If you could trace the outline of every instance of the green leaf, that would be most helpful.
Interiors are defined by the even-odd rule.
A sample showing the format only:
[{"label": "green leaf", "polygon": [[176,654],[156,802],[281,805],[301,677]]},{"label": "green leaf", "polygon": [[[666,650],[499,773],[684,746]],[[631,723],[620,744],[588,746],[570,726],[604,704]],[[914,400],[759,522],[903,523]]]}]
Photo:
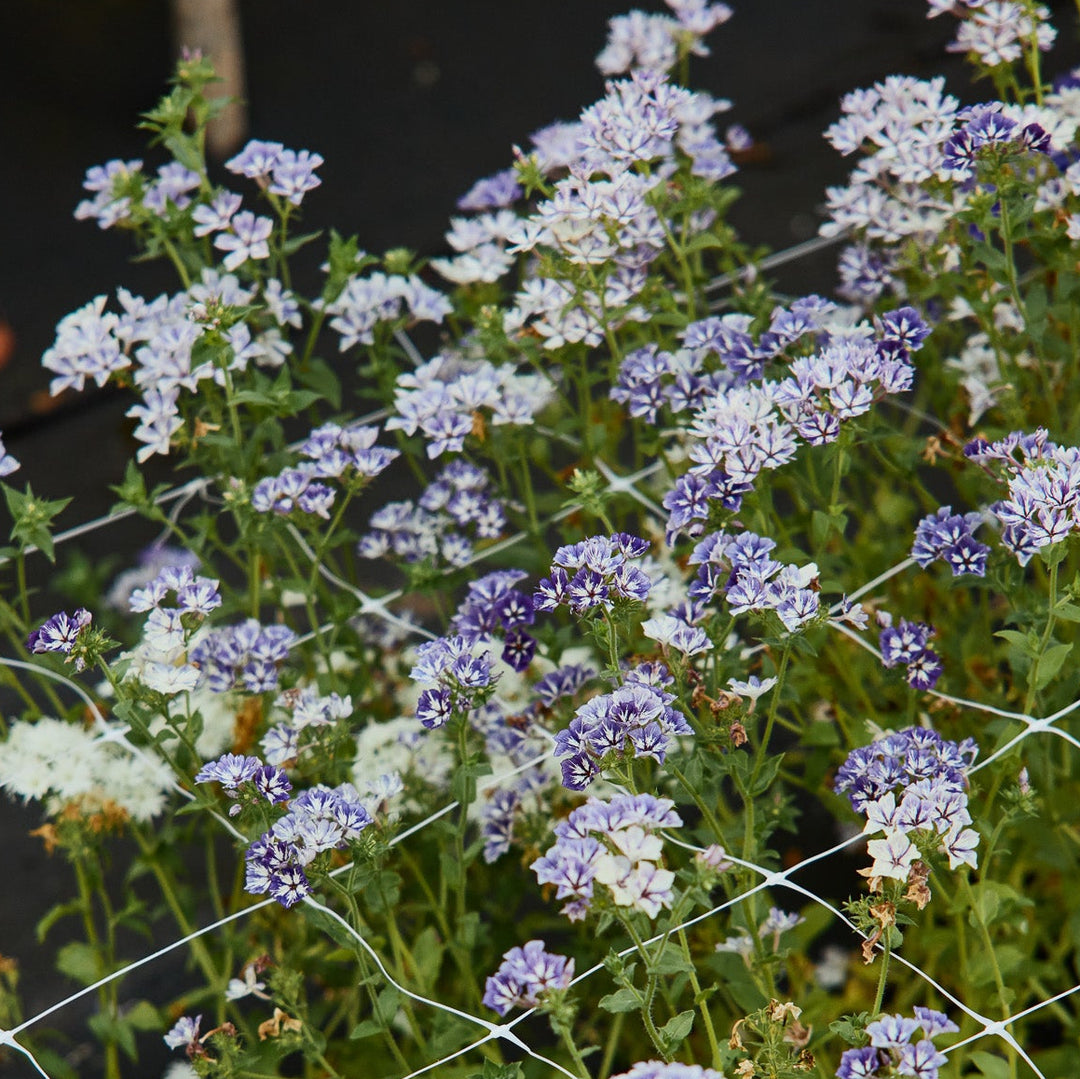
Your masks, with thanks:
[{"label": "green leaf", "polygon": [[445,950],[438,933],[433,926],[428,926],[417,937],[412,947],[412,953],[416,960],[418,981],[425,990],[433,987],[438,976]]},{"label": "green leaf", "polygon": [[1005,1060],[984,1050],[973,1050],[968,1055],[969,1061],[978,1067],[982,1075],[988,1079],[1008,1079],[1010,1073],[1008,1064]]},{"label": "green leaf", "polygon": [[1072,622],[1080,622],[1080,606],[1067,601],[1062,601],[1053,608],[1053,613],[1056,619]]},{"label": "green leaf", "polygon": [[90,1017],[87,1024],[102,1043],[107,1044],[111,1042],[116,1043],[131,1060],[137,1059],[137,1055],[134,1031],[123,1019],[104,1013],[99,1013]]},{"label": "green leaf", "polygon": [[349,1034],[349,1038],[353,1040],[359,1040],[382,1033],[384,1028],[381,1024],[371,1019],[365,1019],[352,1028]]},{"label": "green leaf", "polygon": [[670,1020],[660,1029],[659,1033],[669,1052],[676,1048],[690,1033],[694,1023],[695,1013],[693,1009],[689,1009],[678,1014]]},{"label": "green leaf", "polygon": [[641,1009],[641,997],[636,991],[626,988],[618,990],[614,993],[602,997],[598,1003],[600,1008],[612,1013],[632,1012]]},{"label": "green leaf", "polygon": [[648,967],[649,972],[656,975],[670,975],[689,972],[695,970],[694,965],[685,958],[680,951],[674,948],[666,948]]},{"label": "green leaf", "polygon": [[997,630],[994,635],[1007,641],[1017,649],[1021,655],[1033,658],[1037,653],[1037,640],[1032,634],[1013,630]]},{"label": "green leaf", "polygon": [[339,379],[329,364],[319,359],[313,359],[307,364],[294,370],[297,379],[305,386],[315,391],[328,401],[334,409],[340,409],[342,392]]},{"label": "green leaf", "polygon": [[1052,645],[1043,654],[1039,662],[1036,688],[1041,689],[1050,683],[1060,670],[1065,659],[1072,649],[1073,645],[1071,642]]},{"label": "green leaf", "polygon": [[523,1074],[520,1063],[516,1062],[504,1064],[500,1064],[485,1058],[481,1072],[472,1073],[467,1079],[521,1079]]},{"label": "green leaf", "polygon": [[297,251],[318,239],[322,234],[321,230],[317,232],[305,232],[295,236],[290,236],[281,246],[282,253],[286,255],[295,255]]},{"label": "green leaf", "polygon": [[748,793],[753,797],[765,793],[774,781],[784,758],[784,754],[780,753],[774,756],[765,758],[758,776],[748,786]]},{"label": "green leaf", "polygon": [[195,140],[189,136],[178,134],[169,134],[164,137],[163,143],[176,160],[185,167],[195,172],[203,172],[205,167],[197,148]]},{"label": "green leaf", "polygon": [[84,985],[91,985],[103,975],[103,968],[96,951],[89,943],[76,941],[68,944],[61,948],[57,956],[56,966],[59,971]]},{"label": "green leaf", "polygon": [[161,1024],[161,1017],[157,1009],[149,1001],[141,1000],[124,1011],[124,1021],[134,1029],[145,1031],[158,1029]]},{"label": "green leaf", "polygon": [[35,933],[38,943],[42,943],[53,926],[62,918],[71,915],[80,913],[82,906],[81,900],[77,898],[64,903],[59,903],[53,906],[38,922],[35,929]]}]

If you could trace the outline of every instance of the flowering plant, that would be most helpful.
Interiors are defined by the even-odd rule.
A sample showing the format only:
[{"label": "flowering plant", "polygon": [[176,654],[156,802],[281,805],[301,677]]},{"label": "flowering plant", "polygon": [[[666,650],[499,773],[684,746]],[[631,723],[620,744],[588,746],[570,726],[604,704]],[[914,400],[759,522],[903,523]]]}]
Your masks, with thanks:
[{"label": "flowering plant", "polygon": [[[18,461],[0,445],[14,584],[0,614],[19,703],[1,722],[0,787],[43,808],[42,839],[72,864],[78,897],[43,914],[39,934],[78,913],[86,938],[60,947],[57,966],[97,1000],[91,1025],[109,1079],[169,1048],[172,1076],[452,1075],[515,1079],[522,1074],[677,1079],[1065,1074],[1076,1045],[1075,683],[1069,662],[1080,620],[1080,421],[1068,404],[1077,386],[1080,75],[1045,84],[1040,57],[1054,42],[1047,9],[1028,0],[932,0],[930,13],[959,19],[956,43],[999,96],[965,108],[939,81],[896,77],[849,95],[827,137],[841,153],[861,155],[848,186],[829,190],[826,235],[845,236],[837,298],[775,295],[725,217],[746,132],[715,127],[727,104],[688,87],[689,61],[732,12],[705,0],[667,0],[668,12],[617,17],[597,64],[612,81],[577,122],[544,128],[507,168],[464,194],[442,258],[364,253],[357,238],[298,233],[304,203],[318,192],[321,155],[258,139],[213,171],[202,148],[217,111],[209,62],[188,56],[146,125],[171,157],[154,172],[136,160],[90,169],[77,216],[129,232],[141,256],[171,262],[180,290],[151,300],[120,288],[63,318],[44,360],[56,395],[112,383],[131,391],[135,454],[116,496],[161,531],[140,563],[70,613],[38,611],[25,568],[35,550],[54,558],[53,520],[65,507],[17,486]],[[14,968],[4,961],[0,1040],[46,1077],[75,1074],[40,1020],[19,1018]],[[151,936],[155,963],[182,943],[186,964],[154,999],[125,995],[130,934]],[[194,474],[178,496],[144,477],[159,456]],[[294,279],[294,254],[317,243],[327,251],[317,283]]]}]

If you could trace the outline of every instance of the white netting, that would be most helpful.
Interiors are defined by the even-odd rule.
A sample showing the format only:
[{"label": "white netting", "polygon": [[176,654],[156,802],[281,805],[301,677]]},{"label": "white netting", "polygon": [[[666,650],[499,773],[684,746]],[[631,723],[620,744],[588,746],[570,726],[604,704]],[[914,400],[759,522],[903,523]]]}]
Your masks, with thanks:
[{"label": "white netting", "polygon": [[[475,1025],[482,1033],[467,1044],[399,1078],[414,1079],[495,1040],[503,1041],[567,1077],[576,1075],[534,1048],[518,1030],[538,1010],[532,1007],[506,1022],[497,1022],[425,996],[394,978],[373,946],[338,912],[308,895],[302,902],[336,923],[370,959],[388,985],[419,1005],[448,1013]],[[673,934],[711,918],[768,889],[784,889],[822,907],[860,941],[867,937],[835,904],[792,879],[803,871],[866,841],[858,834],[805,857],[783,870],[773,870],[725,853],[726,860],[761,877],[760,881],[743,892],[644,941],[645,949],[667,940]],[[39,1075],[53,1079],[18,1036],[108,984],[149,965],[207,935],[277,903],[266,898],[184,935],[61,999],[8,1030],[0,1030],[0,1043],[20,1052]],[[949,1055],[985,1039],[999,1039],[1013,1049],[1038,1079],[1055,1079],[1042,1071],[1008,1027],[1080,991],[1080,983],[1067,987],[1013,1014],[996,1020],[981,1014],[895,949],[890,957],[980,1027],[976,1032],[942,1051]],[[929,689],[928,696],[959,708],[1019,722],[1025,727],[969,769],[976,774],[1029,738],[1049,734],[1080,750],[1080,740],[1055,724],[1080,708],[1080,698],[1045,717],[1011,711]],[[399,589],[376,597],[338,577],[320,564],[317,569],[332,584],[351,593],[359,603],[358,612],[384,621],[410,634],[430,638],[434,635],[390,609],[405,593]],[[599,459],[595,463],[610,492],[628,495],[661,525],[666,514],[637,485],[661,468],[660,461],[626,476]],[[0,665],[27,669],[61,682],[87,705],[99,729],[97,737],[115,742],[133,754],[143,756],[147,751],[128,742],[123,728],[107,724],[91,697],[76,683],[52,671],[14,659],[1,658]],[[196,479],[158,496],[158,505],[171,505],[176,516],[190,500],[205,496],[210,482]],[[97,519],[56,535],[58,546],[134,515],[132,510]],[[460,803],[451,801],[393,837],[390,845],[404,844],[435,821],[454,812]],[[915,564],[908,557],[848,594],[849,602],[870,596],[880,585]],[[527,539],[527,533],[520,532],[492,544],[468,561],[476,564]],[[836,241],[813,241],[770,257],[768,266],[776,266]],[[538,765],[548,755],[542,753],[511,770],[477,781],[481,790]],[[881,659],[881,653],[841,621],[832,618],[828,626]],[[213,814],[218,823],[236,839],[248,841],[223,814]],[[577,974],[571,985],[577,985],[606,968],[601,962]],[[297,530],[290,531],[300,550],[314,563],[315,553]],[[399,341],[416,363],[422,360],[407,337],[399,334]],[[666,841],[694,852],[702,849],[669,834]],[[356,420],[358,424],[373,422],[386,416],[382,410]],[[575,512],[572,505],[547,519],[550,524]],[[195,797],[177,783],[173,789],[187,800]],[[625,958],[639,947],[633,944],[618,953]],[[346,874],[352,863],[334,869],[332,875]],[[839,604],[829,614],[839,614]]]}]

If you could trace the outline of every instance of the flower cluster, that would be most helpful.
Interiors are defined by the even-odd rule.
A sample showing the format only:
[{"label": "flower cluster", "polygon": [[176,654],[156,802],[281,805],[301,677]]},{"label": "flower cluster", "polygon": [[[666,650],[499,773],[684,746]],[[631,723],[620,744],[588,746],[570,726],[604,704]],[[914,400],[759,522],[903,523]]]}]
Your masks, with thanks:
[{"label": "flower cluster", "polygon": [[296,634],[285,625],[262,626],[256,619],[248,619],[240,624],[211,631],[189,651],[188,661],[203,670],[209,688],[219,693],[241,688],[251,694],[275,690],[278,684],[278,668],[285,661]]},{"label": "flower cluster", "polygon": [[416,664],[409,675],[413,681],[427,688],[420,693],[415,714],[425,728],[432,729],[441,727],[455,715],[464,715],[486,701],[494,690],[496,676],[491,668],[490,653],[483,651],[476,655],[477,638],[453,636],[439,638],[421,645],[416,649]]},{"label": "flower cluster", "polygon": [[578,708],[568,728],[556,734],[554,755],[561,760],[563,783],[570,790],[585,790],[610,765],[630,757],[650,757],[662,764],[672,739],[677,736],[693,734],[693,729],[679,710],[672,705],[676,697],[663,688],[664,681],[672,682],[665,668],[658,664],[654,667],[632,669],[625,674],[626,682],[612,693],[594,697]]},{"label": "flower cluster", "polygon": [[614,75],[636,70],[663,72],[671,70],[679,58],[680,48],[693,55],[706,56],[710,52],[701,39],[708,33],[732,17],[732,9],[724,3],[711,4],[703,0],[666,0],[676,17],[647,14],[641,11],[634,11],[626,15],[613,17],[609,22],[609,37],[604,49],[596,58],[596,65],[603,74]]},{"label": "flower cluster", "polygon": [[572,696],[597,674],[594,668],[581,664],[566,664],[539,679],[533,686],[533,691],[542,706],[546,708],[553,708],[559,700]]},{"label": "flower cluster", "polygon": [[[871,1041],[868,1046],[844,1051],[835,1079],[867,1079],[895,1075],[915,1076],[919,1079],[937,1079],[940,1067],[947,1063],[948,1057],[936,1049],[931,1039],[941,1034],[959,1031],[958,1027],[944,1014],[929,1008],[914,1006],[914,1019],[898,1015],[886,1015],[868,1024],[864,1030]],[[920,1028],[925,1036],[913,1043],[911,1039]]]},{"label": "flower cluster", "polygon": [[503,1017],[513,1007],[535,1007],[552,991],[567,989],[574,977],[574,959],[545,951],[544,941],[531,939],[522,947],[514,947],[504,954],[503,961],[495,974],[487,978],[482,1002]]},{"label": "flower cluster", "polygon": [[[669,388],[658,377],[626,394],[632,406],[641,409],[661,394],[667,403],[690,408],[687,454],[694,463],[662,500],[670,515],[666,532],[671,543],[677,534],[700,535],[713,502],[735,511],[761,472],[779,468],[793,460],[801,440],[814,447],[836,441],[842,423],[864,414],[883,396],[904,392],[912,386],[911,353],[919,349],[930,330],[913,308],[903,307],[881,316],[875,325],[845,325],[833,304],[811,295],[773,312],[768,329],[755,340],[749,315],[713,316],[687,326],[683,344],[701,357],[713,357],[722,366],[711,375],[688,375],[685,367]],[[777,379],[764,379],[766,363],[777,361],[795,346],[813,351],[793,357]]]},{"label": "flower cluster", "polygon": [[463,451],[466,436],[483,432],[486,424],[527,426],[552,398],[555,389],[547,376],[535,373],[519,373],[513,365],[496,366],[484,359],[465,359],[455,354],[442,353],[413,371],[399,375],[395,395],[395,414],[387,422],[387,429],[400,429],[410,436],[420,431],[427,443],[426,454],[433,459],[444,453]]},{"label": "flower cluster", "polygon": [[286,148],[280,143],[251,139],[239,153],[225,162],[225,166],[232,174],[255,180],[259,187],[295,206],[301,203],[304,195],[321,184],[321,179],[314,174],[314,170],[323,164],[323,157],[307,150],[294,151]]},{"label": "flower cluster", "polygon": [[[529,268],[502,323],[507,334],[538,334],[547,350],[578,342],[593,346],[602,341],[605,328],[648,319],[648,314],[636,301],[646,284],[648,268],[669,244],[654,196],[684,160],[693,175],[717,182],[736,171],[727,149],[713,130],[712,117],[730,104],[672,84],[661,67],[677,58],[668,28],[660,30],[666,45],[647,67],[634,63],[639,49],[614,25],[609,70],[634,66],[630,78],[608,84],[606,96],[582,113],[578,123],[555,125],[535,134],[531,165],[555,180],[549,193],[528,216],[519,217],[490,203],[490,193],[478,203],[482,213],[475,219],[455,219],[448,241],[458,254],[436,266],[454,282],[496,281],[506,275],[512,265],[511,255],[529,251],[545,257]],[[716,213],[708,209],[685,217],[677,227],[680,243],[687,243],[712,224]],[[717,24],[704,7],[686,15],[689,25],[710,29]],[[701,37],[697,30],[685,29],[680,38],[684,42]],[[504,183],[498,190],[498,203],[506,202],[511,194]],[[681,22],[665,20],[677,29]]]},{"label": "flower cluster", "polygon": [[656,344],[650,344],[628,353],[621,363],[617,381],[608,393],[611,399],[626,406],[627,414],[655,425],[660,410],[665,407],[672,413],[680,413],[701,404],[709,394],[721,391],[726,381],[722,374],[706,372],[704,368],[706,354],[703,349],[684,348],[673,352],[660,350]]},{"label": "flower cluster", "polygon": [[350,485],[366,482],[380,474],[400,455],[400,451],[375,445],[380,429],[370,426],[343,427],[335,423],[326,423],[313,430],[299,448],[299,454],[308,459],[298,466],[284,469],[278,475],[260,480],[252,490],[252,505],[258,512],[288,515],[296,508],[303,513],[328,519],[336,496],[336,491],[322,480],[336,479]]},{"label": "flower cluster", "polygon": [[118,809],[135,820],[146,823],[163,811],[174,778],[170,767],[148,755],[137,754],[119,743],[120,729],[111,727],[96,734],[81,726],[46,716],[35,722],[13,721],[0,753],[0,786],[15,795],[44,802],[51,815],[74,803],[84,813]]},{"label": "flower cluster", "polygon": [[489,642],[497,635],[502,637],[504,644],[501,658],[517,672],[527,669],[535,653],[537,642],[524,628],[534,622],[533,597],[512,586],[526,576],[525,571],[511,570],[493,571],[471,583],[465,598],[459,606],[450,624],[452,630],[467,640],[479,642]]},{"label": "flower cluster", "polygon": [[991,102],[964,109],[956,118],[963,123],[943,145],[942,168],[955,179],[966,180],[974,178],[979,157],[991,147],[1004,148],[1015,153],[1048,152],[1050,148],[1050,137],[1040,125],[1034,122],[1023,124],[1003,113],[1001,102]]},{"label": "flower cluster", "polygon": [[723,1079],[723,1074],[711,1068],[707,1068],[700,1065],[677,1062],[667,1062],[653,1060],[636,1062],[630,1070],[612,1078],[615,1079]]},{"label": "flower cluster", "polygon": [[475,541],[499,538],[505,526],[506,516],[504,503],[491,492],[491,480],[487,471],[460,458],[445,466],[416,502],[406,500],[388,503],[373,514],[369,522],[371,531],[361,538],[357,549],[361,557],[373,559],[391,554],[409,564],[428,559],[443,562],[451,566],[463,566],[472,559]]},{"label": "flower cluster", "polygon": [[267,731],[261,742],[267,760],[270,764],[282,765],[297,758],[309,742],[305,740],[305,746],[301,747],[301,739],[304,731],[319,731],[353,715],[352,697],[343,697],[333,692],[324,696],[311,686],[302,688],[293,688],[280,695],[274,704],[290,713],[290,722],[276,724]]},{"label": "flower cluster", "polygon": [[929,728],[906,728],[851,752],[837,773],[833,789],[838,793],[846,792],[854,809],[866,817],[865,834],[883,833],[883,838],[869,840],[868,849],[875,862],[867,875],[874,879],[887,877],[906,882],[921,851],[912,836],[926,835],[947,854],[952,870],[965,863],[975,867],[979,834],[969,826],[966,771],[973,763],[979,749],[970,737],[959,744],[945,739]]},{"label": "flower cluster", "polygon": [[778,562],[769,555],[776,547],[775,541],[748,531],[733,536],[723,531],[708,535],[697,543],[689,559],[690,563],[700,567],[689,589],[690,602],[687,617],[692,623],[705,616],[713,597],[723,594],[733,615],[754,611],[774,611],[789,632],[794,632],[818,615],[819,607],[818,593],[815,588],[818,572],[816,564],[810,563],[802,567]]},{"label": "flower cluster", "polygon": [[928,19],[947,11],[961,19],[954,39],[947,47],[949,51],[967,54],[988,69],[1010,65],[1020,60],[1025,49],[1030,49],[1033,42],[1040,51],[1049,51],[1056,37],[1056,30],[1049,22],[1050,10],[1042,4],[1020,3],[1015,0],[965,0],[959,4],[952,0],[929,0]]},{"label": "flower cluster", "polygon": [[[202,682],[202,671],[186,654],[194,631],[210,613],[222,605],[218,580],[196,575],[189,563],[166,566],[142,587],[133,588],[128,599],[128,606],[132,612],[147,614],[141,643],[135,651],[129,677],[136,678],[152,689],[169,695],[194,690]],[[169,593],[175,594],[175,606],[165,606]]]},{"label": "flower cluster", "polygon": [[1001,543],[1025,566],[1040,549],[1063,541],[1080,528],[1080,448],[1060,446],[1049,439],[1048,432],[1042,427],[1031,433],[1014,432],[992,443],[977,439],[965,447],[965,456],[981,465],[996,469],[1008,484],[1008,496],[990,506],[990,512],[1002,526]]},{"label": "flower cluster", "polygon": [[985,576],[987,555],[991,549],[974,538],[974,531],[983,521],[981,513],[953,514],[950,506],[945,506],[923,518],[917,526],[911,555],[919,565],[925,568],[938,559],[949,565],[954,576],[966,574]]},{"label": "flower cluster", "polygon": [[905,677],[913,688],[923,691],[933,688],[944,669],[941,660],[929,645],[929,641],[935,634],[935,630],[925,623],[913,622],[901,618],[897,626],[887,625],[881,632],[879,639],[883,665],[888,668],[900,665],[905,667]]},{"label": "flower cluster", "polygon": [[415,275],[408,277],[377,272],[364,277],[352,274],[336,298],[324,308],[331,317],[329,326],[340,335],[339,350],[343,352],[359,344],[370,345],[375,342],[375,327],[382,323],[399,323],[403,320],[441,322],[451,311],[451,305],[442,293],[426,285]]},{"label": "flower cluster", "polygon": [[228,798],[237,803],[229,808],[229,815],[234,816],[240,813],[245,804],[264,800],[272,805],[288,802],[291,784],[283,771],[274,764],[265,764],[259,757],[227,753],[217,759],[204,765],[194,777],[194,783],[218,782],[222,787]]},{"label": "flower cluster", "polygon": [[305,790],[291,801],[288,813],[275,822],[271,829],[250,845],[246,855],[245,889],[252,894],[268,894],[287,909],[311,893],[311,886],[305,870],[319,854],[330,850],[343,849],[374,821],[351,784],[343,784],[333,789],[321,785]]},{"label": "flower cluster", "polygon": [[[43,354],[42,365],[54,373],[49,392],[55,396],[69,388],[81,391],[89,379],[101,388],[115,375],[134,367],[131,377],[143,395],[142,402],[129,408],[127,415],[139,421],[133,436],[143,444],[137,455],[138,461],[169,452],[171,439],[185,426],[180,411],[181,390],[194,395],[206,379],[224,386],[227,374],[245,371],[250,361],[266,367],[280,367],[291,347],[282,341],[274,324],[253,336],[247,322],[225,318],[230,309],[246,307],[254,302],[258,291],[242,287],[234,275],[207,268],[185,292],[148,301],[123,289],[116,290],[122,313],[106,311],[106,296],[99,296],[60,321],[54,344]],[[266,309],[275,323],[274,311],[289,317],[272,296],[279,300],[283,293],[278,282],[264,284]]]},{"label": "flower cluster", "polygon": [[661,828],[677,828],[683,824],[671,800],[644,795],[617,795],[608,803],[592,797],[554,827],[557,843],[531,864],[539,883],[556,885],[556,898],[569,900],[561,910],[571,921],[583,919],[593,903],[595,884],[603,885],[614,906],[644,913],[651,918],[673,903],[674,873],[659,866],[662,855],[662,839],[653,833]]},{"label": "flower cluster", "polygon": [[624,533],[616,533],[609,537],[595,536],[580,542],[560,547],[553,558],[550,576],[540,581],[534,597],[534,608],[538,611],[553,611],[565,603],[575,615],[597,608],[609,609],[618,600],[644,602],[648,596],[652,583],[648,575],[632,561],[642,558],[649,550],[649,541]]},{"label": "flower cluster", "polygon": [[[830,218],[821,228],[822,235],[856,234],[839,259],[845,295],[856,302],[871,304],[887,290],[902,296],[906,290],[898,272],[900,261],[917,257],[924,268],[957,269],[963,243],[948,226],[970,208],[979,192],[996,190],[995,180],[980,186],[978,164],[984,157],[993,168],[1004,165],[1026,173],[1033,188],[1039,187],[1035,210],[1060,207],[1072,185],[1061,180],[1047,153],[1064,168],[1072,161],[1071,149],[1080,119],[1070,85],[1059,85],[1030,106],[992,101],[963,111],[958,100],[944,92],[945,79],[922,80],[896,76],[842,98],[843,117],[826,131],[826,136],[840,153],[867,152],[852,171],[850,184],[827,189]],[[1037,29],[1032,29],[1033,6],[1002,0],[956,4],[930,0],[934,9],[969,13],[959,32],[957,46],[971,57],[992,65],[1019,56],[1020,41],[1033,42],[1037,33],[1040,48],[1048,47],[1054,36],[1040,16]],[[917,241],[912,247],[901,249],[908,239]]]}]

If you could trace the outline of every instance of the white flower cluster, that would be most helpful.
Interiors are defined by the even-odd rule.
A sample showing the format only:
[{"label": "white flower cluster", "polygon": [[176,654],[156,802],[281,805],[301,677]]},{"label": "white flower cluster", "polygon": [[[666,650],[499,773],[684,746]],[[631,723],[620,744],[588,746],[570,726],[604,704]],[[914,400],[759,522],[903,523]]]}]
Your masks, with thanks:
[{"label": "white flower cluster", "polygon": [[47,812],[55,814],[68,804],[75,803],[85,812],[94,812],[112,805],[124,810],[136,821],[149,821],[163,810],[172,781],[172,773],[164,764],[135,753],[111,739],[103,738],[79,726],[58,719],[46,717],[34,722],[14,721],[0,757],[0,785],[12,795],[44,802]]}]

